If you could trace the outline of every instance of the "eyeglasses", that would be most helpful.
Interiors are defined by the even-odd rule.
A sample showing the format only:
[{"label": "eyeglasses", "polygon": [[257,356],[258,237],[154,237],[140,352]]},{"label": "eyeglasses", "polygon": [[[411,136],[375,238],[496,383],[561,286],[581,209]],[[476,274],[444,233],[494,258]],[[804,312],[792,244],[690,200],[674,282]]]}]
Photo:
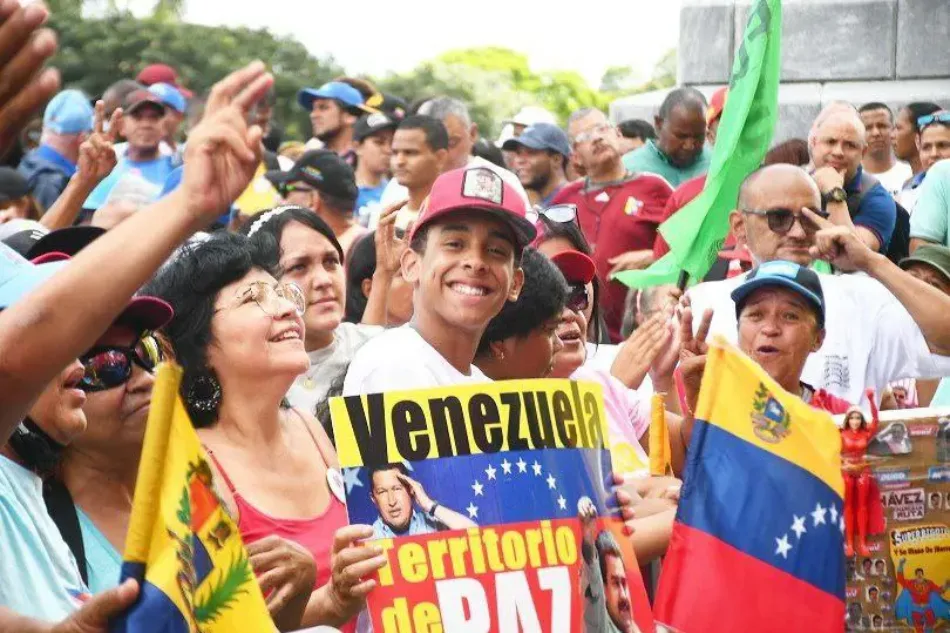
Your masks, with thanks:
[{"label": "eyeglasses", "polygon": [[[258,281],[250,284],[237,295],[241,300],[239,305],[254,301],[266,315],[273,317],[278,316],[282,313],[280,300],[286,300],[292,304],[297,315],[302,316],[306,309],[306,299],[302,291],[296,284],[288,283],[275,285],[265,281]],[[225,308],[215,309],[216,313]]]},{"label": "eyeglasses", "polygon": [[316,192],[314,188],[300,186],[298,185],[289,184],[281,186],[281,193],[284,197],[291,193],[295,193],[312,194]]},{"label": "eyeglasses", "polygon": [[536,224],[542,215],[549,220],[560,224],[574,222],[577,217],[577,206],[574,204],[559,204],[544,208],[535,208],[527,212],[526,216],[532,223]]},{"label": "eyeglasses", "polygon": [[587,290],[586,284],[572,283],[569,286],[569,292],[566,304],[567,308],[576,313],[584,312],[589,306],[589,296]]},{"label": "eyeglasses", "polygon": [[936,123],[945,124],[950,124],[950,111],[942,110],[917,118],[917,125],[919,132],[923,132],[924,128]]},{"label": "eyeglasses", "polygon": [[[790,231],[796,220],[797,220],[806,234],[814,234],[819,229],[818,225],[798,212],[783,208],[760,210],[753,210],[743,209],[742,212],[746,214],[761,216],[765,217],[767,221],[769,229],[778,234],[784,234]],[[812,212],[825,219],[829,217],[828,213],[824,211],[815,209],[811,209]]]},{"label": "eyeglasses", "polygon": [[597,138],[601,137],[611,130],[614,129],[612,125],[608,123],[602,123],[587,131],[578,134],[574,139],[574,144],[582,144]]},{"label": "eyeglasses", "polygon": [[85,392],[96,392],[115,388],[129,381],[131,377],[133,362],[151,374],[163,359],[162,349],[153,335],[143,335],[133,347],[119,346],[99,346],[90,350],[79,359],[84,367],[84,375],[78,387]]}]

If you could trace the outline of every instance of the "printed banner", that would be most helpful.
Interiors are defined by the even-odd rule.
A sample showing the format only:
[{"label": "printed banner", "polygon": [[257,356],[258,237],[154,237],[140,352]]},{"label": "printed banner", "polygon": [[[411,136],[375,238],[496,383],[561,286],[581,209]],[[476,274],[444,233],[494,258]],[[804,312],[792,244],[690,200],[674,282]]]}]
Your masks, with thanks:
[{"label": "printed banner", "polygon": [[589,633],[654,631],[652,615],[631,544],[616,513],[616,500],[608,489],[612,466],[606,443],[607,427],[600,384],[561,380],[531,380],[335,398],[330,403],[338,454],[344,477],[350,523],[373,525],[375,542],[386,551],[390,563],[378,573],[379,587],[369,595],[369,610],[376,633],[407,633],[411,631]]}]

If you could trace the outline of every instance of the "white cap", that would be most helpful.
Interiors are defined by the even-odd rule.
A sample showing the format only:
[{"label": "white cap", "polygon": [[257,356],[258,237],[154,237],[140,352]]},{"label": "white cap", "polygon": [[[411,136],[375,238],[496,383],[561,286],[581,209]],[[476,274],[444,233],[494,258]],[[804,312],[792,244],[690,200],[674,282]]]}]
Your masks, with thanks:
[{"label": "white cap", "polygon": [[529,126],[538,123],[544,123],[557,124],[556,118],[550,111],[538,106],[524,106],[513,118],[503,121],[503,127],[500,135],[495,144],[500,147],[507,140],[514,137],[514,125]]}]

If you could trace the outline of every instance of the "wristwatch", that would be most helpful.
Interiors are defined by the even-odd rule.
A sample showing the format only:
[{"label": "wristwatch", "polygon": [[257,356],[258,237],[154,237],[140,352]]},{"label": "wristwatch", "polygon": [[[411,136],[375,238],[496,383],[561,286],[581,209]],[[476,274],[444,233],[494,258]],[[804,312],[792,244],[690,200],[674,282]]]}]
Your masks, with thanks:
[{"label": "wristwatch", "polygon": [[841,187],[834,187],[822,196],[825,202],[835,202],[833,203],[847,202],[847,192]]}]

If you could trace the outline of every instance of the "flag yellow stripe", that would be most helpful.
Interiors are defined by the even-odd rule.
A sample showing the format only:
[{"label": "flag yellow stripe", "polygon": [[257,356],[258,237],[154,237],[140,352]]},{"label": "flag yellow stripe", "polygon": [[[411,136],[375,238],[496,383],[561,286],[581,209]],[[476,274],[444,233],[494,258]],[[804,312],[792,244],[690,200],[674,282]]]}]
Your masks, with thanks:
[{"label": "flag yellow stripe", "polygon": [[167,450],[182,369],[164,362],[158,367],[151,402],[149,415],[135,489],[133,506],[126,540],[124,561],[142,563],[148,561],[153,529],[160,511],[158,504],[152,502],[161,496]]},{"label": "flag yellow stripe", "polygon": [[[750,443],[806,470],[825,483],[839,494],[843,495],[840,453],[840,432],[829,415],[806,404],[799,397],[784,390],[755,363],[720,337],[716,338],[710,348],[695,417],[717,426]],[[754,418],[756,411],[753,405],[760,385],[764,385],[772,397],[780,403],[790,417],[789,434],[775,442],[763,441],[755,432]]]}]

